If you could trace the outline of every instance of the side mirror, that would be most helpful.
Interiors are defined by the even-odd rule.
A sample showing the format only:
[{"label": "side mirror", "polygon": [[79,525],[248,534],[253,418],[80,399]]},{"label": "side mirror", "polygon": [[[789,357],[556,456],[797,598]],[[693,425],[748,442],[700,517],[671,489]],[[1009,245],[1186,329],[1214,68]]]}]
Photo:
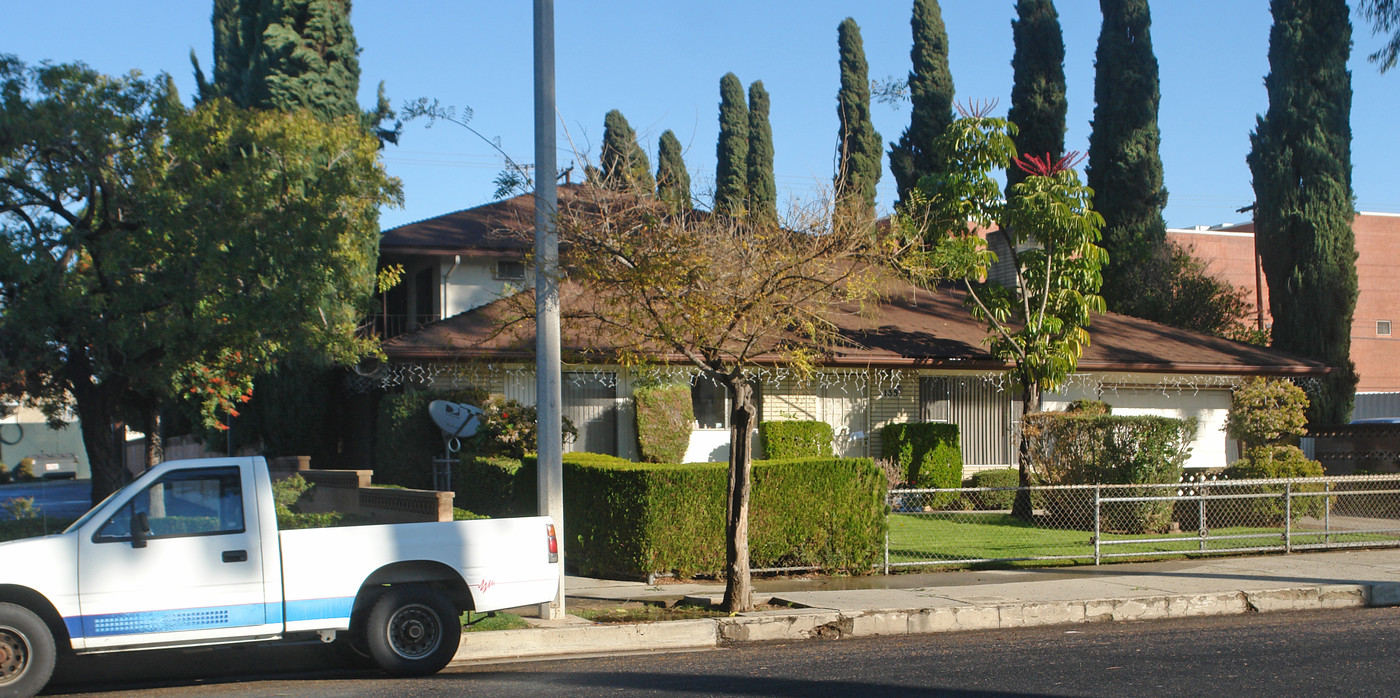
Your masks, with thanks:
[{"label": "side mirror", "polygon": [[147,546],[147,537],[150,531],[149,527],[148,514],[145,512],[138,512],[134,514],[131,527],[131,544],[133,548],[143,548]]}]

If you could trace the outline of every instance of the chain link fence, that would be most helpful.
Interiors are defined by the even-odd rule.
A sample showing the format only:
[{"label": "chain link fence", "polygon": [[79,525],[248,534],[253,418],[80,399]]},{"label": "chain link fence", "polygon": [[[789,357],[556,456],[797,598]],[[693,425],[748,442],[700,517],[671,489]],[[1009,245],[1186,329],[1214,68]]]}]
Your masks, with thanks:
[{"label": "chain link fence", "polygon": [[[885,573],[897,568],[1038,560],[1102,561],[1115,558],[1150,558],[1155,556],[1400,546],[1400,474],[1290,479],[1230,480],[1187,476],[1178,484],[1052,486],[1017,488],[896,489],[888,492],[889,519],[884,558]],[[1026,498],[1030,515],[1021,517],[1012,514],[1018,497]]]}]

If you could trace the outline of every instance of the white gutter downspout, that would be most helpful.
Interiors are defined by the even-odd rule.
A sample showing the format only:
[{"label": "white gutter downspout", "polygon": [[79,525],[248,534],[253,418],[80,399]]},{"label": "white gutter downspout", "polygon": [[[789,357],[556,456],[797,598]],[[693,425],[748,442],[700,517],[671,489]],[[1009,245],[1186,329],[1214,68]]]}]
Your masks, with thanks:
[{"label": "white gutter downspout", "polygon": [[442,284],[441,301],[439,319],[445,319],[447,316],[448,281],[450,277],[460,265],[460,255],[455,255],[452,267],[442,275]]}]

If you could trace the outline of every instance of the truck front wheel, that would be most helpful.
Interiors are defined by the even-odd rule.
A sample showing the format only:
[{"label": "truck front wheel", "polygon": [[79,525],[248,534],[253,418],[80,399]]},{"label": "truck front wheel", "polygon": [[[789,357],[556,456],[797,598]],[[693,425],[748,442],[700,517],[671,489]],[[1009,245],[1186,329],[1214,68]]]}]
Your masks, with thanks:
[{"label": "truck front wheel", "polygon": [[52,674],[56,660],[56,649],[52,634],[42,619],[24,607],[0,602],[0,697],[17,696],[28,697],[36,694],[45,686]]},{"label": "truck front wheel", "polygon": [[370,655],[381,669],[396,676],[421,676],[436,673],[448,664],[455,654],[461,639],[461,628],[455,608],[442,593],[431,587],[412,585],[390,587],[373,605],[366,623],[366,638]]}]

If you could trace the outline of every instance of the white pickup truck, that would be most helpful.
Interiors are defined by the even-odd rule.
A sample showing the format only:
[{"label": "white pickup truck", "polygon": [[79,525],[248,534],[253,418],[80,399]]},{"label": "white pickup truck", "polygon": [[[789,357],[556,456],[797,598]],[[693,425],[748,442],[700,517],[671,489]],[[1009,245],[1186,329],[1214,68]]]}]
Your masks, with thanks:
[{"label": "white pickup truck", "polygon": [[437,672],[453,658],[461,639],[458,613],[467,610],[483,612],[550,601],[558,591],[558,542],[548,517],[379,525],[278,531],[269,471],[262,457],[170,461],[157,466],[99,504],[61,534],[0,544],[0,696],[33,696],[49,681],[59,652],[87,653],[265,641],[316,633],[327,643],[338,636],[393,675],[422,675]]}]

